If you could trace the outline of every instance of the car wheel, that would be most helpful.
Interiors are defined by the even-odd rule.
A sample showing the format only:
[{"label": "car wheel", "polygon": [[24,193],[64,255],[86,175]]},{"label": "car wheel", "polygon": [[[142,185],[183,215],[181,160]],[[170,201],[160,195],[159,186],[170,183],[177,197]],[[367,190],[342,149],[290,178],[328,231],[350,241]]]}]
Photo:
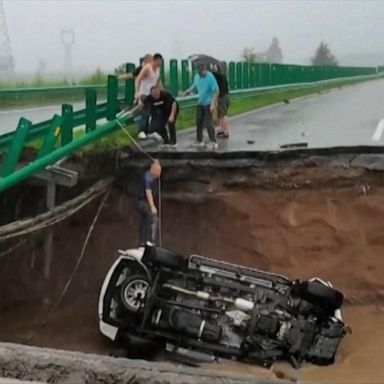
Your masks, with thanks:
[{"label": "car wheel", "polygon": [[294,292],[299,296],[308,301],[312,303],[321,305],[325,310],[330,313],[341,307],[343,302],[343,294],[337,290],[333,288],[327,286],[318,281],[314,280],[315,281],[308,281],[300,283],[295,287]]},{"label": "car wheel", "polygon": [[121,301],[125,309],[133,313],[138,313],[143,309],[146,297],[151,287],[145,275],[137,274],[130,277],[122,283],[120,290],[120,295]]},{"label": "car wheel", "polygon": [[149,262],[156,266],[160,266],[171,269],[185,271],[187,266],[187,260],[182,256],[177,253],[163,248],[155,247],[146,247],[145,252],[143,258],[143,262]]}]

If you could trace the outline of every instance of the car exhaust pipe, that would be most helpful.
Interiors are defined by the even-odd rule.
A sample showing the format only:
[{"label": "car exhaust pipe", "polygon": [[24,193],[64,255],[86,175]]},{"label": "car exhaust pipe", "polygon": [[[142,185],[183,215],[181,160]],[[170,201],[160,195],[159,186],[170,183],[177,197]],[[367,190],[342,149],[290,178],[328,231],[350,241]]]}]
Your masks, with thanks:
[{"label": "car exhaust pipe", "polygon": [[207,292],[201,291],[194,291],[184,288],[169,284],[164,284],[163,287],[168,288],[174,291],[184,294],[196,297],[197,298],[208,301],[220,301],[234,305],[238,309],[245,312],[249,312],[253,310],[255,304],[252,301],[241,298],[237,298],[235,299],[218,296],[211,296],[211,294]]}]

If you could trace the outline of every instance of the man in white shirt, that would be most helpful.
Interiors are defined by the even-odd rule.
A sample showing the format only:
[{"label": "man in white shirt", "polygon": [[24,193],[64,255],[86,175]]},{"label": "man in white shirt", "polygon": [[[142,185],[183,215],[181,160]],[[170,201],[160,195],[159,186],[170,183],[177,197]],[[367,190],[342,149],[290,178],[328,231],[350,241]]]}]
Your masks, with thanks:
[{"label": "man in white shirt", "polygon": [[150,110],[148,106],[144,105],[143,101],[146,97],[150,95],[151,89],[155,86],[159,86],[162,90],[163,88],[160,77],[160,68],[163,62],[163,58],[161,54],[156,53],[153,57],[151,62],[143,66],[142,70],[140,72],[135,81],[135,103],[139,103],[141,107],[141,116],[139,128],[138,139],[146,139],[148,132],[148,123],[150,115]]}]

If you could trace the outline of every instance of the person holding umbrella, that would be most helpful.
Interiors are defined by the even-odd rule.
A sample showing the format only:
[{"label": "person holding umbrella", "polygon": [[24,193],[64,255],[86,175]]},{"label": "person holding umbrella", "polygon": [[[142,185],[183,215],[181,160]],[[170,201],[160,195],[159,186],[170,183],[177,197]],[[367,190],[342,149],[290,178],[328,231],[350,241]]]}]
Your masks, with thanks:
[{"label": "person holding umbrella", "polygon": [[219,129],[217,133],[217,138],[229,138],[228,120],[227,116],[230,103],[229,96],[229,89],[228,82],[226,74],[217,72],[213,72],[214,75],[218,84],[219,90],[218,104],[217,111],[217,115],[219,122]]},{"label": "person holding umbrella", "polygon": [[183,93],[183,95],[187,95],[197,90],[198,95],[198,103],[196,113],[197,140],[194,146],[201,147],[206,146],[203,142],[203,129],[206,128],[211,143],[207,147],[210,149],[216,149],[217,145],[215,131],[213,121],[213,115],[217,108],[217,103],[219,92],[218,84],[213,74],[207,70],[205,63],[200,63],[196,65],[198,71],[195,76],[192,86]]}]

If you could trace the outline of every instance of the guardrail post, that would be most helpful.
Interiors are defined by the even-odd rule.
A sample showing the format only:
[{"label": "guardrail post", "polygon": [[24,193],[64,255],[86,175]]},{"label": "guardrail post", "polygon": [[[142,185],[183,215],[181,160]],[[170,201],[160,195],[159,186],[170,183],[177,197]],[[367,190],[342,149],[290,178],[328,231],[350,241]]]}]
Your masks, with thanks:
[{"label": "guardrail post", "polygon": [[61,132],[62,145],[65,145],[69,143],[73,140],[73,128],[74,124],[73,119],[73,106],[69,104],[63,104],[62,107],[62,113],[63,121],[62,125]]},{"label": "guardrail post", "polygon": [[229,87],[232,91],[233,90],[236,88],[235,73],[235,63],[233,62],[229,62],[228,67],[228,79]]},{"label": "guardrail post", "polygon": [[266,86],[270,85],[270,65],[267,63],[261,63],[259,64],[260,74],[260,86]]},{"label": "guardrail post", "polygon": [[188,60],[182,60],[181,65],[181,74],[182,80],[181,78],[182,84],[182,91],[184,91],[189,88],[190,84],[190,80],[189,65]]},{"label": "guardrail post", "polygon": [[97,95],[96,90],[92,89],[87,89],[85,94],[86,98],[86,117],[85,115],[86,132],[90,132],[96,128],[97,108]]},{"label": "guardrail post", "polygon": [[249,64],[248,62],[244,62],[243,65],[243,88],[249,88]]},{"label": "guardrail post", "polygon": [[163,60],[161,67],[160,68],[160,79],[164,87],[165,87],[165,64]]},{"label": "guardrail post", "polygon": [[25,141],[32,124],[30,121],[22,117],[19,121],[15,134],[6,154],[1,172],[1,177],[5,177],[13,172],[18,162],[24,146]]},{"label": "guardrail post", "polygon": [[[53,234],[53,229],[50,227],[46,234],[44,241],[44,278],[49,280],[51,269],[51,265],[53,254],[53,243],[54,239]],[[55,207],[56,199],[56,183],[52,181],[48,181],[46,188],[46,206],[49,211]]]},{"label": "guardrail post", "polygon": [[47,155],[53,151],[55,147],[56,142],[61,133],[61,126],[63,121],[62,117],[56,114],[52,118],[50,126],[46,135],[42,146],[40,149],[37,157],[38,159]]},{"label": "guardrail post", "polygon": [[107,120],[110,121],[115,119],[118,107],[117,99],[118,95],[118,84],[117,77],[113,75],[109,75],[108,77],[107,90]]},{"label": "guardrail post", "polygon": [[270,84],[273,85],[277,85],[279,82],[280,72],[279,74],[279,69],[278,65],[274,64],[271,64],[270,67]]},{"label": "guardrail post", "polygon": [[171,92],[175,97],[178,96],[179,85],[178,76],[178,64],[176,59],[171,59],[170,62],[170,88]]},{"label": "guardrail post", "polygon": [[237,62],[236,65],[236,89],[242,89],[242,79],[243,81],[242,74],[242,64],[241,62]]},{"label": "guardrail post", "polygon": [[[135,79],[128,79],[126,80],[125,81],[125,102],[127,106],[131,106],[133,105],[134,97],[134,87],[135,87],[134,83]],[[131,63],[127,63],[126,66],[126,73],[131,73],[135,70],[135,65]]]},{"label": "guardrail post", "polygon": [[249,75],[249,86],[250,88],[254,88],[256,85],[256,64],[254,63],[250,63],[249,66],[250,66]]}]

